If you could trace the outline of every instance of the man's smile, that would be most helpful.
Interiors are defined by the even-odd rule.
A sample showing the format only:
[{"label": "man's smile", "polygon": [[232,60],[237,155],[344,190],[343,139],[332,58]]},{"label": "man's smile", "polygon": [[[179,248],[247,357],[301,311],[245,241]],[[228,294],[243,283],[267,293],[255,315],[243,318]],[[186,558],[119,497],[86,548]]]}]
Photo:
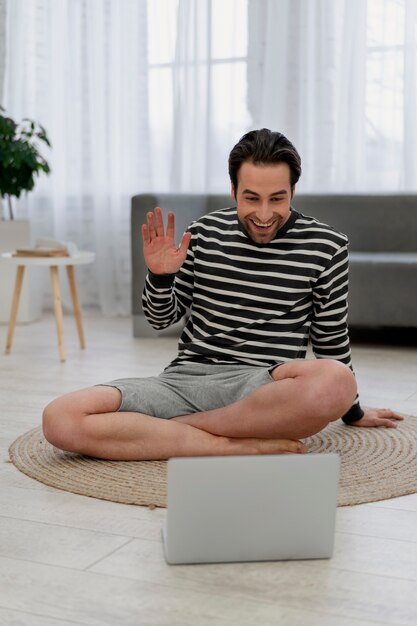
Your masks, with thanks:
[{"label": "man's smile", "polygon": [[250,218],[250,221],[257,227],[261,228],[266,229],[273,225],[275,222],[275,220],[270,220],[270,221],[266,223],[260,222],[254,219]]},{"label": "man's smile", "polygon": [[245,221],[248,234],[259,243],[266,243],[274,238],[281,225],[282,221],[279,217],[274,216],[266,222],[261,221],[254,217],[246,217]]}]

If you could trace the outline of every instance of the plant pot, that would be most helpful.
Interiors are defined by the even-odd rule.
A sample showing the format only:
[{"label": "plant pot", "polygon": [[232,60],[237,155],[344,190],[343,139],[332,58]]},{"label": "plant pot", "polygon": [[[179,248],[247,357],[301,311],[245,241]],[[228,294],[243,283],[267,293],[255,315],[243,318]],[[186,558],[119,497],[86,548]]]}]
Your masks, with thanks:
[{"label": "plant pot", "polygon": [[[42,307],[42,276],[37,270],[42,268],[26,268],[20,297],[17,323],[28,323],[40,318]],[[13,251],[17,248],[28,247],[32,244],[30,233],[30,224],[29,220],[14,220],[10,221],[0,221],[0,254]],[[5,264],[0,263],[0,323],[8,323],[9,320],[16,275],[16,268]]]}]

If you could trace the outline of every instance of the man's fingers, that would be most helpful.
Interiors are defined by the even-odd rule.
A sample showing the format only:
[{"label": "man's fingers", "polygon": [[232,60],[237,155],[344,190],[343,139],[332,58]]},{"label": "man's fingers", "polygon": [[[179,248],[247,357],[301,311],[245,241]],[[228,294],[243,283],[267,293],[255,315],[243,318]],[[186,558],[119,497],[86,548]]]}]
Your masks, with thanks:
[{"label": "man's fingers", "polygon": [[[160,207],[155,207],[154,213],[148,212],[147,216],[147,220],[150,237],[152,239],[156,237],[165,238],[164,225],[164,221],[162,211]],[[169,212],[168,215],[166,236],[168,239],[175,240],[175,218],[173,212]]]},{"label": "man's fingers", "polygon": [[186,253],[188,249],[190,242],[192,236],[190,232],[185,232],[183,236],[180,244],[179,251],[184,257],[185,258]]},{"label": "man's fingers", "polygon": [[154,220],[154,216],[152,212],[148,212],[147,215],[147,225],[149,233],[150,240],[154,239],[156,236],[156,232]]},{"label": "man's fingers", "polygon": [[389,409],[381,409],[380,411],[384,417],[396,420],[404,420],[404,417],[388,408]]},{"label": "man's fingers", "polygon": [[162,211],[160,207],[156,207],[154,213],[155,213],[156,225],[156,232],[157,236],[162,237],[164,236],[164,225],[163,220]]},{"label": "man's fingers", "polygon": [[404,416],[401,415],[391,411],[388,416],[391,420],[392,419],[400,421],[405,419]]},{"label": "man's fingers", "polygon": [[143,224],[142,227],[142,237],[144,244],[149,244],[150,242],[150,238],[148,226],[145,224]]},{"label": "man's fingers", "polygon": [[173,212],[169,212],[167,218],[167,229],[166,233],[167,237],[171,239],[175,239],[175,219],[174,214]]},{"label": "man's fingers", "polygon": [[381,427],[396,428],[397,424],[393,421],[389,419],[379,417],[375,417],[369,425],[376,427]]},{"label": "man's fingers", "polygon": [[370,418],[363,423],[357,425],[364,427],[374,427],[397,428],[398,424],[391,419],[384,418],[375,416]]}]

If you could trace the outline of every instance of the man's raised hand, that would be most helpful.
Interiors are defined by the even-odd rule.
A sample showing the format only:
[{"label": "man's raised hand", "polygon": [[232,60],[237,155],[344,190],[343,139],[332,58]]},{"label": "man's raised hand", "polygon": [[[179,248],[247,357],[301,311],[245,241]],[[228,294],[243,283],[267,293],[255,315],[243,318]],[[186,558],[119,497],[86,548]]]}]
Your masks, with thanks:
[{"label": "man's raised hand", "polygon": [[162,212],[160,208],[156,207],[154,213],[150,212],[147,213],[147,224],[142,225],[143,248],[145,261],[149,270],[155,274],[174,274],[178,272],[185,260],[191,237],[191,233],[187,232],[183,235],[179,248],[176,247],[175,240],[175,218],[172,212],[168,213],[167,229],[165,233]]}]

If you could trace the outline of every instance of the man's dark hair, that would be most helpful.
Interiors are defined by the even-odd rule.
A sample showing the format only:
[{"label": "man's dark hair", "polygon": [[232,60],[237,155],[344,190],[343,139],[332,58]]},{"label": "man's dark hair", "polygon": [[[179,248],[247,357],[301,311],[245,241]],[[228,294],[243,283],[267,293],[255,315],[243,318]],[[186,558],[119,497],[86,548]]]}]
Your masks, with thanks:
[{"label": "man's dark hair", "polygon": [[264,128],[259,130],[253,130],[246,133],[232,149],[229,156],[229,175],[236,193],[238,181],[237,181],[239,169],[244,162],[250,162],[256,165],[269,165],[281,163],[287,163],[290,169],[290,179],[291,189],[297,182],[301,174],[301,159],[299,154],[293,145],[283,134]]}]

